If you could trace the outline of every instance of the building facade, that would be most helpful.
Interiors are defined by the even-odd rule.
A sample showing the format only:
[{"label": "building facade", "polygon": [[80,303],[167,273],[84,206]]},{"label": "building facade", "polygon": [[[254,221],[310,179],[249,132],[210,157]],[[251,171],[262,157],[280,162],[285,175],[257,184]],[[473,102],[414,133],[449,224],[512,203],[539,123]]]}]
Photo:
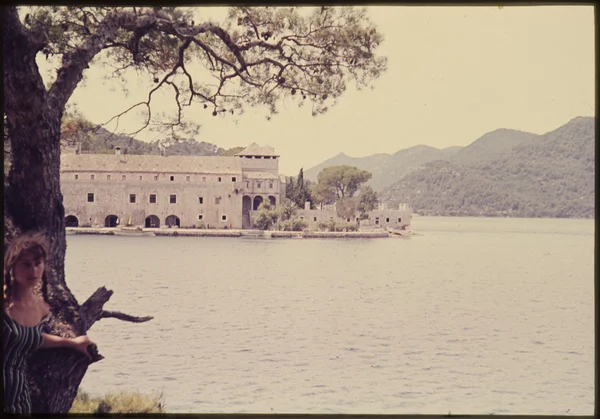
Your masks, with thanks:
[{"label": "building facade", "polygon": [[250,211],[255,210],[265,199],[277,205],[285,194],[285,178],[279,175],[279,158],[270,147],[263,147],[253,144],[234,156],[181,156],[125,155],[117,149],[115,155],[63,154],[61,158],[61,181],[67,226],[114,227],[127,225],[154,228],[165,226],[219,228],[250,228]]},{"label": "building facade", "polygon": [[337,223],[356,224],[358,221],[362,229],[377,228],[384,228],[402,229],[410,226],[412,219],[412,209],[406,204],[399,204],[398,209],[389,209],[385,203],[379,204],[378,208],[368,213],[368,218],[364,220],[353,219],[349,218],[344,219],[337,216],[337,211],[334,205],[327,206],[317,209],[310,209],[310,203],[306,203],[305,208],[298,211],[297,215],[308,224],[308,229],[315,230],[320,222],[328,222],[333,220]]},{"label": "building facade", "polygon": [[[234,156],[169,156],[121,154],[118,147],[114,155],[99,154],[63,153],[61,157],[61,186],[67,227],[107,227],[130,226],[150,228],[179,227],[185,228],[252,229],[252,221],[260,204],[266,200],[277,206],[285,196],[285,176],[279,175],[279,157],[271,147],[262,147],[254,143]],[[382,203],[379,209],[371,212],[368,219],[360,222],[361,226],[401,228],[410,225],[412,210],[402,203],[398,209],[389,210]],[[356,223],[353,219],[343,220],[336,216],[335,206],[312,210],[309,205],[298,211],[298,216],[306,221],[309,229],[316,229],[319,222],[334,219],[338,222]]]}]

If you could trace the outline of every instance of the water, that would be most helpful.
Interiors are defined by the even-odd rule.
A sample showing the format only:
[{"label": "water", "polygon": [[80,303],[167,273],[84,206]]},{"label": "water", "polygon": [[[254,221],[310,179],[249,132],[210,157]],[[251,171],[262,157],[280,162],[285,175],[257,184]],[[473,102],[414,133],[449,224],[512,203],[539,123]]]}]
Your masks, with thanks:
[{"label": "water", "polygon": [[89,331],[106,359],[91,366],[81,386],[94,396],[116,391],[162,392],[168,412],[371,413],[422,414],[556,414],[593,415],[594,391],[594,302],[593,298],[594,220],[498,219],[414,217],[413,229],[422,234],[408,239],[273,239],[162,237],[68,236],[67,283],[81,303],[102,284],[115,292],[105,309],[156,317],[149,323],[133,324],[113,319],[103,319]]}]

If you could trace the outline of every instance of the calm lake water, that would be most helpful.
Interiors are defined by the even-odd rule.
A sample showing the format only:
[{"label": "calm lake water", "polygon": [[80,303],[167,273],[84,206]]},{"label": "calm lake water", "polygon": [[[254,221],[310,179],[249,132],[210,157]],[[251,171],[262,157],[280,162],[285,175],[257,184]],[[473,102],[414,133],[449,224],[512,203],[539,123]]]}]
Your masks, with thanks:
[{"label": "calm lake water", "polygon": [[68,285],[81,303],[102,284],[115,292],[106,309],[156,317],[150,322],[138,325],[105,318],[88,332],[106,359],[90,367],[81,387],[95,396],[114,391],[162,392],[168,412],[371,413],[573,414],[593,415],[594,400],[594,220],[504,219],[414,217],[412,228],[421,235],[406,239],[275,239],[162,237],[69,236],[66,265]]}]

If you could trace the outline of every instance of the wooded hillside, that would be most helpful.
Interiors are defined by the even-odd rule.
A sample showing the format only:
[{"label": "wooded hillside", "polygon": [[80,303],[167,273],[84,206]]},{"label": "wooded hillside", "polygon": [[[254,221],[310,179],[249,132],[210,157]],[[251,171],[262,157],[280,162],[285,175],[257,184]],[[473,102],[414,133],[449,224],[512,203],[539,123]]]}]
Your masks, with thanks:
[{"label": "wooded hillside", "polygon": [[447,161],[434,161],[409,174],[381,193],[381,199],[393,205],[401,202],[409,202],[418,214],[429,215],[501,216],[528,217],[560,217],[593,218],[595,210],[595,119],[591,117],[578,117],[557,129],[516,146],[490,160],[463,164]]}]

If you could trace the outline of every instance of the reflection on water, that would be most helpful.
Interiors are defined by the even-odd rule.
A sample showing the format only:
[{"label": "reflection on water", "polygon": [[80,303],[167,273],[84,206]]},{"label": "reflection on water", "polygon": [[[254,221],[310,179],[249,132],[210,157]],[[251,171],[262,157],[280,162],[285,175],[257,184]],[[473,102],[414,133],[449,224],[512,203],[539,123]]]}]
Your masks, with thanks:
[{"label": "reflection on water", "polygon": [[81,387],[94,394],[123,390],[163,392],[168,412],[444,413],[554,414],[592,415],[594,397],[593,220],[538,220],[415,217],[412,229],[423,234],[409,239],[242,240],[233,238],[68,236],[67,283],[81,302],[102,284],[116,292],[105,308],[156,317],[150,323],[132,324],[105,318],[89,331],[106,359],[90,368]]}]

